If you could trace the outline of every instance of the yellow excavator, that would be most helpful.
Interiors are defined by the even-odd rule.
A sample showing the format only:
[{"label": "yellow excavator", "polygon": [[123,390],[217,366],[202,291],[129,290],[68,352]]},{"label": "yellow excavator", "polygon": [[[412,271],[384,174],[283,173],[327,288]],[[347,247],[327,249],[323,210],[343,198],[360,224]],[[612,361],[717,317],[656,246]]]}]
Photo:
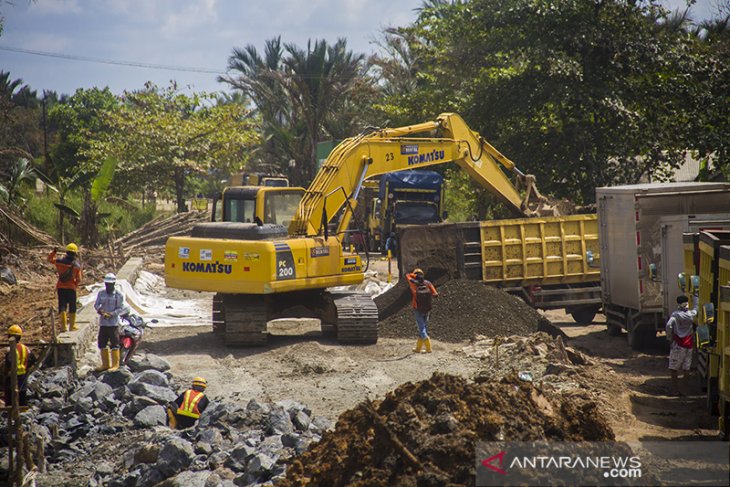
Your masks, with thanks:
[{"label": "yellow excavator", "polygon": [[[213,303],[213,330],[223,335],[226,344],[232,346],[264,345],[267,339],[267,321],[279,318],[312,317],[321,319],[323,333],[334,334],[341,343],[376,343],[378,336],[378,310],[369,295],[353,292],[327,291],[332,287],[357,285],[364,280],[364,268],[360,254],[344,251],[342,239],[346,235],[363,181],[371,177],[406,169],[414,169],[454,162],[521,216],[544,215],[547,203],[534,186],[534,178],[519,171],[516,165],[475,132],[456,114],[446,112],[433,121],[399,128],[372,129],[340,143],[331,153],[301,198],[297,188],[245,188],[238,191],[239,201],[230,193],[228,205],[245,205],[240,200],[248,200],[249,213],[224,210],[223,221],[197,224],[190,237],[170,237],[166,244],[165,267],[166,284],[173,288],[215,292]],[[516,177],[516,184],[512,183],[504,169]]]}]

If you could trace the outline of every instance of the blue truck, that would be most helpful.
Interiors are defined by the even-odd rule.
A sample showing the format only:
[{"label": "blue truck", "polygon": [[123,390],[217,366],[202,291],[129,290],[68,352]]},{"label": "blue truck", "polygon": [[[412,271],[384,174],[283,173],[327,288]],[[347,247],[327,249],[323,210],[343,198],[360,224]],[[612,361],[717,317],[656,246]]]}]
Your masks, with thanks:
[{"label": "blue truck", "polygon": [[[385,245],[387,237],[397,229],[398,225],[425,224],[441,222],[447,216],[443,210],[444,192],[443,176],[436,171],[416,170],[408,170],[383,175],[378,183],[370,185],[370,197],[366,204],[366,216],[367,234],[371,250],[386,253]],[[377,187],[377,195],[374,194]]]}]

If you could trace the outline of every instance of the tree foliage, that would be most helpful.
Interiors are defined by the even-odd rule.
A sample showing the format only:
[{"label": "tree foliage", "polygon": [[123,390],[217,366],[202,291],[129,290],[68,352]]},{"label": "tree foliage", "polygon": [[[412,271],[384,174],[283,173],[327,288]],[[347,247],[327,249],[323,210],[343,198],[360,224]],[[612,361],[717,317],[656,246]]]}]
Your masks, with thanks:
[{"label": "tree foliage", "polygon": [[89,148],[83,151],[89,169],[94,169],[108,156],[115,156],[119,162],[116,171],[114,192],[119,195],[150,190],[168,191],[175,195],[179,211],[184,211],[188,180],[194,176],[202,176],[213,170],[225,172],[240,170],[245,164],[252,148],[258,141],[255,123],[248,110],[241,103],[216,103],[215,96],[203,93],[188,95],[179,92],[174,85],[164,89],[149,84],[146,90],[125,94],[119,108],[106,113],[104,119],[111,130],[91,135]]},{"label": "tree foliage", "polygon": [[292,44],[282,44],[278,37],[267,41],[262,54],[251,44],[242,49],[235,48],[228,64],[229,75],[220,77],[219,81],[229,84],[250,98],[262,120],[263,137],[261,149],[257,155],[256,167],[265,171],[287,173],[296,184],[308,184],[314,175],[317,143],[322,140],[342,138],[360,129],[375,91],[366,75],[365,56],[348,51],[344,38],[331,45],[323,40],[308,42],[306,50]]},{"label": "tree foliage", "polygon": [[650,2],[574,0],[473,0],[456,2],[434,1],[425,4],[414,24],[397,30],[397,40],[407,42],[407,50],[385,35],[387,44],[409,54],[413,89],[406,93],[389,93],[381,107],[392,118],[428,119],[443,111],[458,111],[478,131],[521,166],[522,171],[535,173],[541,190],[585,203],[593,201],[595,186],[637,182],[640,178],[665,176],[683,161],[687,151],[698,149],[703,155],[714,154],[721,165],[726,164],[727,116],[727,66],[721,66],[719,51],[683,28],[672,28],[665,11]]}]

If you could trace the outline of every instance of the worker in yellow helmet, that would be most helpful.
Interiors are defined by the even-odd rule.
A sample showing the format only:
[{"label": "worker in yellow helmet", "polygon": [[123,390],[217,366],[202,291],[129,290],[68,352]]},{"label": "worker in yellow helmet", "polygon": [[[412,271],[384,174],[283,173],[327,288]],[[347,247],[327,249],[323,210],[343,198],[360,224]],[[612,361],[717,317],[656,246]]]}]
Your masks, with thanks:
[{"label": "worker in yellow helmet", "polygon": [[56,286],[58,298],[58,305],[59,319],[62,333],[69,330],[77,331],[76,318],[77,287],[81,283],[82,271],[82,267],[78,258],[79,249],[75,243],[69,243],[66,247],[66,252],[64,256],[60,258],[56,258],[57,250],[55,247],[48,256],[48,261],[56,266],[56,271],[58,276],[58,280]]},{"label": "worker in yellow helmet", "polygon": [[[7,331],[8,339],[10,343],[10,347],[15,346],[16,350],[16,363],[17,385],[19,394],[18,401],[20,406],[27,406],[27,378],[31,368],[36,364],[37,360],[35,356],[26,345],[20,343],[23,333],[22,327],[15,325],[11,325]],[[12,368],[10,349],[9,348],[4,361],[5,391],[4,399],[6,406],[11,406],[12,396],[10,376]]]},{"label": "worker in yellow helmet", "polygon": [[416,353],[420,353],[424,345],[426,353],[432,353],[431,343],[427,328],[430,312],[432,308],[432,297],[438,297],[438,293],[432,283],[424,278],[424,273],[422,269],[417,268],[411,273],[406,274],[406,278],[412,294],[412,307],[418,330],[419,335],[416,346],[413,350]]},{"label": "worker in yellow helmet", "polygon": [[207,387],[207,381],[201,377],[195,377],[192,382],[192,387],[184,392],[172,403],[168,407],[168,423],[171,428],[178,429],[185,429],[193,426],[210,403],[204,392]]}]

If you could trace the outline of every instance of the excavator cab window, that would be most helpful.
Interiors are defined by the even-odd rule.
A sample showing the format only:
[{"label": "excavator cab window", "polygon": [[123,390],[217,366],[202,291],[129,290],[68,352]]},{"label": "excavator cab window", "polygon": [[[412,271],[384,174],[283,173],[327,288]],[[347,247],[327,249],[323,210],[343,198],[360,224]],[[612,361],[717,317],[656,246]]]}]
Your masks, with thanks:
[{"label": "excavator cab window", "polygon": [[296,191],[287,191],[285,192],[273,191],[265,193],[264,206],[265,210],[264,223],[270,223],[283,225],[288,227],[296,212],[302,196],[302,192]]},{"label": "excavator cab window", "polygon": [[234,199],[232,198],[225,201],[225,205],[224,216],[226,221],[237,222],[250,223],[254,222],[255,210],[255,200],[249,199]]}]

